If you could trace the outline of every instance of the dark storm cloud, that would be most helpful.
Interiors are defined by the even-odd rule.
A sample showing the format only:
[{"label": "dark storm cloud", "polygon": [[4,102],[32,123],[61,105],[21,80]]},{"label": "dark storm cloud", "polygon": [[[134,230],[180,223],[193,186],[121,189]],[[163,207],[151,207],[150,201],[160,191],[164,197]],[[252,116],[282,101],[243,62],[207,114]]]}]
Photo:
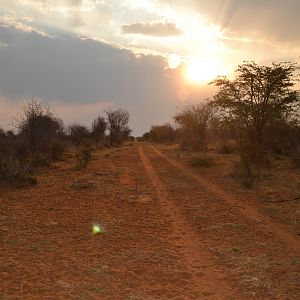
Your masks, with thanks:
[{"label": "dark storm cloud", "polygon": [[181,30],[176,27],[176,24],[172,23],[166,23],[156,22],[154,23],[136,23],[124,25],[122,26],[122,30],[124,34],[135,34],[148,35],[161,37],[176,36],[184,34]]},{"label": "dark storm cloud", "polygon": [[[35,94],[40,96],[51,105],[51,101],[58,101],[71,104],[82,103],[110,102],[129,110],[135,122],[135,128],[139,128],[139,132],[146,129],[159,118],[165,119],[169,117],[176,108],[174,104],[177,92],[174,86],[174,76],[165,69],[166,64],[164,58],[151,56],[143,56],[136,57],[131,51],[118,49],[106,44],[89,39],[81,39],[72,37],[54,38],[43,36],[35,32],[25,32],[12,27],[0,26],[0,40],[7,47],[0,47],[0,96],[15,102],[25,97],[30,97]],[[159,117],[156,114],[159,109]]]}]

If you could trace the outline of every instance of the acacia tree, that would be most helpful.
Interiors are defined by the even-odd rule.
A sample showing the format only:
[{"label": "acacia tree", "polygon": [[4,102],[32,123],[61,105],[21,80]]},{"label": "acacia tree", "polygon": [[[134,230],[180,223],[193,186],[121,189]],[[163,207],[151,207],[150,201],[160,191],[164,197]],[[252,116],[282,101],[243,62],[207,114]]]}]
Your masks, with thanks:
[{"label": "acacia tree", "polygon": [[128,125],[129,119],[129,114],[127,111],[120,109],[116,110],[112,110],[110,109],[106,111],[105,111],[108,127],[110,139],[110,143],[112,147],[115,144],[120,144],[125,137],[130,134],[130,130],[127,125]]},{"label": "acacia tree", "polygon": [[214,104],[220,109],[223,118],[236,124],[246,131],[251,143],[256,159],[261,160],[262,158],[263,136],[266,125],[277,120],[287,119],[294,113],[299,102],[299,92],[293,89],[296,80],[294,74],[296,68],[295,64],[287,63],[274,63],[270,66],[261,66],[253,62],[246,62],[238,66],[236,73],[236,77],[232,80],[222,77],[211,82],[220,89],[214,97]]},{"label": "acacia tree", "polygon": [[185,107],[178,113],[174,117],[175,122],[178,124],[182,132],[183,137],[185,142],[193,144],[195,148],[200,148],[201,151],[205,151],[207,147],[207,139],[209,122],[212,116],[213,110],[212,106],[208,100],[197,104],[190,105]]}]

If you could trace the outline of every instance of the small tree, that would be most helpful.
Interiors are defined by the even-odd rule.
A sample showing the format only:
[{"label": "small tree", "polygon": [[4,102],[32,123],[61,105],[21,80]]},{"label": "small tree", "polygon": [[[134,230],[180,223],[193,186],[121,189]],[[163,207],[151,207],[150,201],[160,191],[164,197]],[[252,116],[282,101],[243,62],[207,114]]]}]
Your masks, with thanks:
[{"label": "small tree", "polygon": [[125,126],[122,132],[122,136],[121,138],[122,140],[126,140],[129,139],[132,131],[128,126]]},{"label": "small tree", "polygon": [[223,118],[233,122],[247,132],[256,162],[261,163],[262,158],[263,136],[266,125],[281,119],[286,119],[292,115],[295,111],[296,105],[299,101],[299,92],[292,89],[295,83],[294,76],[295,64],[287,63],[273,63],[272,66],[260,66],[253,62],[246,62],[238,66],[235,79],[231,80],[225,77],[216,79],[212,83],[220,89],[214,97],[214,104],[219,108],[222,113]]},{"label": "small tree", "polygon": [[88,141],[90,133],[87,127],[86,126],[74,123],[73,125],[69,126],[69,135],[71,140],[76,146],[80,146],[84,144],[88,143]]},{"label": "small tree", "polygon": [[19,136],[23,139],[25,143],[26,149],[31,155],[36,155],[41,156],[46,160],[51,160],[59,155],[62,150],[61,143],[61,137],[63,134],[63,122],[59,119],[53,116],[49,109],[42,104],[33,100],[25,105],[23,116],[21,120],[15,120],[16,126],[19,132]]},{"label": "small tree", "polygon": [[94,120],[92,124],[92,129],[91,134],[93,138],[95,143],[98,143],[103,142],[103,141],[105,137],[105,132],[107,128],[107,124],[106,119],[100,116]]},{"label": "small tree", "polygon": [[110,109],[106,111],[105,110],[106,118],[107,120],[111,146],[116,145],[114,144],[119,144],[124,140],[124,136],[126,136],[126,132],[128,133],[129,128],[128,127],[129,118],[129,114],[127,111],[120,109],[116,110],[112,110]]},{"label": "small tree", "polygon": [[208,130],[209,122],[212,116],[213,108],[208,100],[201,103],[190,105],[185,107],[178,113],[174,117],[175,122],[178,124],[182,134],[183,144],[192,144],[196,149],[200,149],[201,151],[205,151],[207,147],[208,134]]}]

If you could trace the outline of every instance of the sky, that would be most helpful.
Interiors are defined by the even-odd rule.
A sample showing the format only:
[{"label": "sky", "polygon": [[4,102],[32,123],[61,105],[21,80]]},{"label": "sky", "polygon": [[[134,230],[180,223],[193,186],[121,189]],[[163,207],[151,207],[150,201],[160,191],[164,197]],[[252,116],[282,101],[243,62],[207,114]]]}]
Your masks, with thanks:
[{"label": "sky", "polygon": [[218,75],[231,76],[238,65],[246,60],[253,60],[260,64],[283,61],[300,62],[300,0],[115,0],[0,0],[0,126],[10,130],[13,117],[20,115],[27,100],[34,98],[44,102],[56,115],[64,120],[66,124],[79,123],[90,125],[92,120],[109,107],[126,109],[131,115],[130,125],[135,135],[139,135],[148,130],[152,124],[160,124],[171,119],[178,109],[187,103],[202,100],[213,95],[215,88],[206,84]]}]

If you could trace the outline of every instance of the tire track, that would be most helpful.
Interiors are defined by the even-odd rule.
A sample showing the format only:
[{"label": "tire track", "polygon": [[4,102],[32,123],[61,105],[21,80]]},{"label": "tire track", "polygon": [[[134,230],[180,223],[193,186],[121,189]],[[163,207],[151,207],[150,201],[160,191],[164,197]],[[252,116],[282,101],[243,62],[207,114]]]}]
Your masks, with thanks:
[{"label": "tire track", "polygon": [[223,270],[220,270],[211,256],[203,247],[198,237],[184,219],[181,213],[168,197],[167,189],[160,179],[156,171],[150,161],[145,154],[141,146],[140,145],[139,150],[140,157],[149,176],[155,188],[157,196],[163,209],[172,221],[173,228],[176,235],[176,240],[173,242],[175,247],[180,248],[182,259],[190,276],[190,281],[200,298],[195,299],[206,299],[211,296],[214,300],[223,299],[234,299],[234,292],[224,279]]},{"label": "tire track", "polygon": [[274,234],[290,248],[294,250],[300,250],[300,242],[299,238],[292,233],[287,230],[283,225],[276,223],[266,216],[258,212],[255,208],[236,198],[232,195],[223,190],[214,184],[210,181],[204,178],[192,170],[179,163],[162,153],[154,146],[150,146],[154,151],[158,155],[164,158],[167,162],[181,171],[187,176],[196,180],[199,184],[203,186],[210,192],[216,195],[225,202],[229,205],[240,211],[243,216],[247,218],[252,220],[269,232]]}]

